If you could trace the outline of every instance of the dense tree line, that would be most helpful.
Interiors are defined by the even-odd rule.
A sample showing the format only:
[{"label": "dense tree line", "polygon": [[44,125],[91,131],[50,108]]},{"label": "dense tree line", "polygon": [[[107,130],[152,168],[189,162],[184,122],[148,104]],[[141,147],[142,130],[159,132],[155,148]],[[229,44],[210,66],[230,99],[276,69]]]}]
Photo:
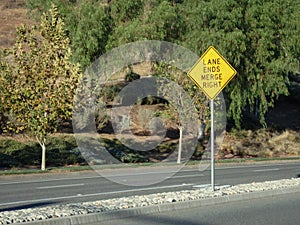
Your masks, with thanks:
[{"label": "dense tree line", "polygon": [[234,119],[236,125],[240,127],[244,110],[248,107],[259,116],[261,124],[265,126],[265,115],[269,107],[273,106],[276,99],[281,95],[288,95],[289,73],[294,73],[299,70],[300,46],[299,36],[300,32],[299,17],[300,5],[298,1],[288,0],[230,0],[224,1],[212,0],[208,1],[198,0],[193,1],[169,0],[134,0],[130,1],[120,0],[91,0],[85,1],[77,0],[27,0],[28,9],[37,16],[43,12],[53,3],[57,4],[60,11],[66,22],[73,51],[73,60],[80,63],[84,68],[103,53],[123,44],[140,40],[163,40],[179,44],[201,55],[210,45],[214,45],[237,70],[238,74],[226,89],[227,98],[229,102],[229,116]]}]

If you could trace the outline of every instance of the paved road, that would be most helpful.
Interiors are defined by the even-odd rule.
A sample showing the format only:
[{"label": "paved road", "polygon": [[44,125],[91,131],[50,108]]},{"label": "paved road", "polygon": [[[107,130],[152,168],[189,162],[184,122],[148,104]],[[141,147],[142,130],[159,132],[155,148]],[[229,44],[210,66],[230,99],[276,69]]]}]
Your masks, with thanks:
[{"label": "paved road", "polygon": [[135,216],[136,217],[124,218],[115,220],[105,221],[105,223],[98,223],[96,224],[115,225],[141,225],[139,224],[148,225],[295,225],[300,223],[300,192],[297,193],[287,194],[264,198],[240,201],[226,203],[187,209],[161,213]]},{"label": "paved road", "polygon": [[[196,166],[192,168],[184,168],[179,172],[156,184],[144,186],[130,186],[116,183],[100,175],[93,171],[85,172],[54,174],[41,174],[17,176],[4,176],[0,177],[0,211],[7,210],[12,210],[22,208],[28,208],[37,206],[61,203],[91,201],[103,199],[141,194],[148,194],[158,192],[173,191],[177,190],[190,189],[195,185],[206,184],[210,184],[210,173],[209,169],[200,172]],[[217,167],[215,172],[216,176],[215,183],[221,185],[232,185],[242,183],[247,183],[296,177],[300,176],[300,162],[294,162],[292,163],[286,163],[261,165],[223,166]],[[147,180],[156,179],[158,174],[168,177],[167,169],[162,167],[155,171],[143,169],[137,174],[131,175],[124,170],[115,169],[109,170],[111,179],[116,180],[116,178],[123,182],[135,180],[139,182]]]}]

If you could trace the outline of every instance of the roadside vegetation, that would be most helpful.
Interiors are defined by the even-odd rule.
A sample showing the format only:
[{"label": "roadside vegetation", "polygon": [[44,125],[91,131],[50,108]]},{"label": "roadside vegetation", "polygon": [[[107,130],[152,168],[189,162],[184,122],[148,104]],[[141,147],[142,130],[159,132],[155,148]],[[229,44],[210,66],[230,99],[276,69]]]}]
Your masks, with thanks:
[{"label": "roadside vegetation", "polygon": [[[228,116],[228,125],[223,144],[218,147],[217,158],[222,159],[290,157],[298,157],[300,153],[300,122],[298,117],[300,90],[300,46],[299,35],[300,31],[299,16],[300,4],[293,0],[263,1],[256,0],[244,1],[232,0],[224,1],[214,0],[210,1],[140,0],[127,1],[123,0],[76,0],[21,0],[17,1],[4,1],[0,6],[7,18],[0,23],[5,29],[14,18],[5,13],[10,10],[28,13],[24,25],[13,26],[15,42],[1,41],[0,63],[0,169],[23,168],[41,168],[73,165],[86,166],[87,163],[81,154],[72,135],[72,121],[73,99],[81,77],[87,67],[100,56],[114,48],[127,43],[142,40],[162,40],[178,44],[201,55],[210,45],[214,45],[239,73],[228,85],[224,91]],[[167,131],[163,142],[151,151],[135,151],[122,144],[114,135],[109,115],[114,104],[114,99],[123,87],[135,80],[149,76],[164,77],[176,83],[183,88],[193,100],[197,109],[199,122],[209,124],[208,100],[186,76],[184,72],[170,66],[153,62],[129,66],[118,73],[99,90],[99,99],[94,100],[105,104],[97,104],[95,115],[96,128],[103,144],[115,158],[124,163],[148,163],[161,161],[174,152],[179,141],[181,125],[178,121],[178,113],[170,102],[149,96],[143,99],[138,99],[131,113],[132,123],[131,131],[142,140],[151,134],[151,130],[147,122],[158,116],[164,119]],[[192,157],[193,160],[201,160],[206,149],[209,136],[208,125],[203,131],[203,136],[199,142]],[[162,93],[171,91],[172,87],[166,85]],[[82,126],[90,118],[84,118]],[[102,162],[88,162],[97,164]]]}]

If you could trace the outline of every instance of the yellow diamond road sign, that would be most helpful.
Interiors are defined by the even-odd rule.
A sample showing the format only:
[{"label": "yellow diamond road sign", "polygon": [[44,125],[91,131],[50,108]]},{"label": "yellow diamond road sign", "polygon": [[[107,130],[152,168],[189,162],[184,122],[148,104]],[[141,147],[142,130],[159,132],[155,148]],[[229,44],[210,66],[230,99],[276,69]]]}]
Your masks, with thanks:
[{"label": "yellow diamond road sign", "polygon": [[188,73],[188,75],[197,85],[210,99],[214,99],[222,90],[235,75],[236,71],[218,51],[211,45],[191,69]]}]

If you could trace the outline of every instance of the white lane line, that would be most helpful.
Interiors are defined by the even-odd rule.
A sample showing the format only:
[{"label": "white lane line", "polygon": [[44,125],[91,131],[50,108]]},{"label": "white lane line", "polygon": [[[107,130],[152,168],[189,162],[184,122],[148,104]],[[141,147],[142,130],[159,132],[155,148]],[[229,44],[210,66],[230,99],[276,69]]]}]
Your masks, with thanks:
[{"label": "white lane line", "polygon": [[3,203],[0,203],[0,206],[4,206],[20,204],[36,203],[37,202],[51,201],[67,199],[79,198],[86,197],[90,197],[97,196],[114,194],[125,193],[142,191],[155,190],[173,188],[189,186],[193,186],[195,184],[181,184],[179,185],[173,185],[157,187],[142,188],[125,190],[115,191],[98,193],[74,195],[68,196],[55,197],[51,198],[37,199],[20,201]]},{"label": "white lane line", "polygon": [[[100,175],[91,176],[79,177],[60,178],[47,179],[39,180],[32,180],[5,182],[1,183],[0,181],[0,186],[3,185],[19,184],[28,183],[39,183],[48,182],[59,181],[78,180],[88,179],[105,178],[113,177],[132,176],[148,175],[157,174],[168,174],[173,173],[173,171],[159,172],[151,172],[145,173],[147,172],[142,173],[126,174],[120,175],[116,169],[115,174],[107,174],[104,172],[102,173],[106,176],[101,175],[101,171],[100,173],[99,171]],[[199,171],[197,170],[183,170],[182,172]]]},{"label": "white lane line", "polygon": [[[297,166],[297,168],[300,164],[300,163],[296,162],[298,163],[278,163],[263,165],[257,165],[259,164],[253,165],[245,165],[231,166],[217,167],[214,169],[219,170],[233,169],[246,168],[255,168],[266,167],[270,167],[279,166],[284,168],[285,169],[290,169],[291,166]],[[289,166],[288,167],[288,168],[285,167]]]},{"label": "white lane line", "polygon": [[49,186],[36,187],[36,189],[49,189],[60,188],[73,187],[82,186],[86,185],[83,183],[79,183],[81,184],[73,184],[63,185]]},{"label": "white lane line", "polygon": [[[30,183],[38,183],[56,181],[73,180],[90,179],[101,178],[105,178],[105,177],[98,175],[94,175],[96,176],[77,177],[61,178],[38,180],[19,181],[5,182],[1,183],[1,180],[0,182],[0,186],[3,185],[17,184]],[[217,167],[214,169],[219,170],[233,169],[246,168],[252,168],[276,166],[295,166],[293,165],[299,166],[299,163],[288,163],[286,164],[280,163],[276,164],[268,165],[261,165],[241,166],[233,166]],[[199,171],[199,169],[185,169],[177,172],[186,172]],[[149,173],[141,173],[138,175],[144,175],[151,174],[151,172]],[[116,177],[121,176],[116,174],[117,175],[111,175],[112,177],[114,176]],[[160,172],[163,173],[170,173],[168,172]],[[116,173],[118,173],[118,172],[116,169]]]},{"label": "white lane line", "polygon": [[202,177],[205,175],[203,174],[193,174],[189,175],[184,175],[176,176],[166,177],[169,179],[181,178],[192,177]]},{"label": "white lane line", "polygon": [[104,177],[98,176],[86,176],[88,177],[83,177],[73,178],[75,177],[71,178],[72,177],[68,178],[61,178],[53,179],[37,180],[20,181],[10,182],[0,183],[0,185],[8,185],[15,184],[32,183],[41,183],[46,182],[59,181],[63,181],[74,180],[89,179],[102,178]]},{"label": "white lane line", "polygon": [[273,171],[277,171],[281,169],[278,168],[272,168],[268,169],[264,169],[256,170],[252,170],[255,172],[262,172]]}]

